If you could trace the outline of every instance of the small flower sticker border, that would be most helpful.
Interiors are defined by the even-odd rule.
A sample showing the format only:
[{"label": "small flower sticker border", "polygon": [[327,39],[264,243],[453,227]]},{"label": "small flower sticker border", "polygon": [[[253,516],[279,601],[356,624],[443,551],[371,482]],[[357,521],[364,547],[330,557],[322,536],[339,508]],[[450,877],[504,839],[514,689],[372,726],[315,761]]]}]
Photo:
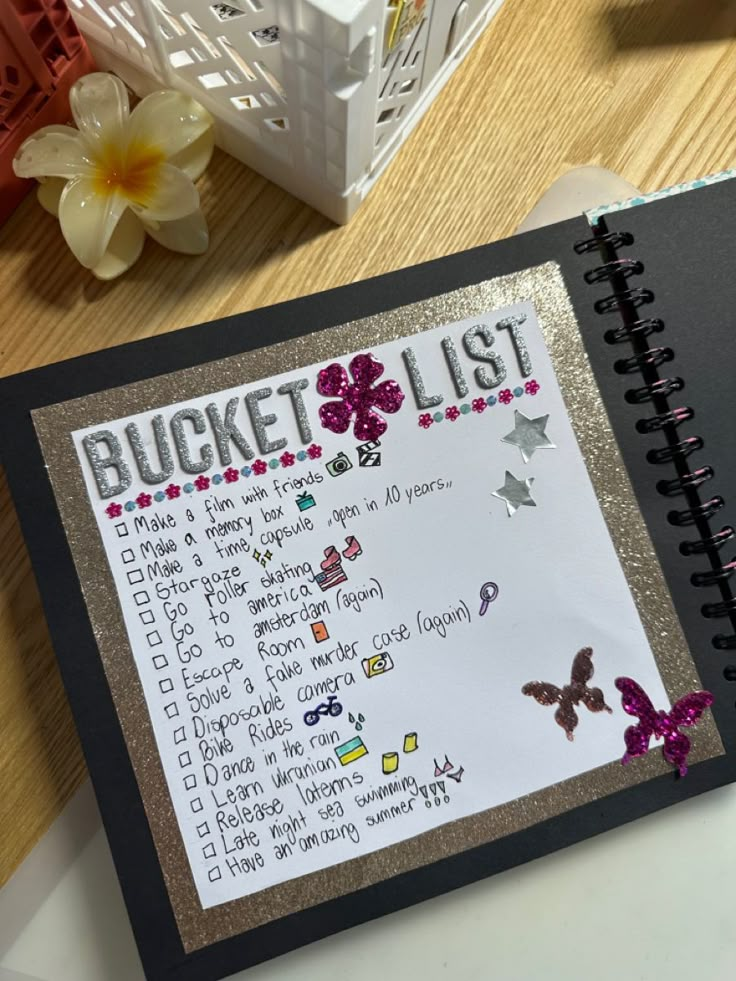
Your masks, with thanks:
[{"label": "small flower sticker border", "polygon": [[209,476],[201,474],[192,482],[187,482],[180,485],[172,482],[162,489],[152,493],[142,491],[133,499],[122,503],[113,501],[104,508],[104,513],[111,519],[120,518],[124,512],[130,512],[151,507],[154,503],[158,504],[174,501],[185,495],[212,490],[222,485],[234,484],[242,478],[258,477],[279,467],[290,468],[298,462],[314,462],[322,457],[322,446],[313,443],[306,448],[295,453],[286,452],[267,461],[259,458],[239,469],[231,466],[222,471]]},{"label": "small flower sticker border", "polygon": [[540,390],[541,386],[535,379],[531,379],[523,386],[518,386],[513,389],[506,388],[500,391],[498,396],[491,395],[485,398],[481,397],[474,398],[471,402],[447,406],[444,411],[439,410],[432,413],[423,411],[418,417],[418,426],[426,431],[434,424],[447,420],[455,422],[462,416],[468,416],[472,414],[481,415],[490,407],[500,404],[506,406],[514,400],[526,396],[535,396]]}]

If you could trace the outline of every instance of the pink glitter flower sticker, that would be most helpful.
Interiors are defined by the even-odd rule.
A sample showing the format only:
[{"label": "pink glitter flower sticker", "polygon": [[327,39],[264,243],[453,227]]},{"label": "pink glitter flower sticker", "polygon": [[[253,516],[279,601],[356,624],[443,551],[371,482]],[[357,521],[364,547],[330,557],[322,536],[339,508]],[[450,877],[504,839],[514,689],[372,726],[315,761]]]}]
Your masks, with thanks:
[{"label": "pink glitter flower sticker", "polygon": [[485,411],[487,407],[487,401],[483,398],[477,398],[472,401],[472,410],[477,413],[481,414]]},{"label": "pink glitter flower sticker", "polygon": [[499,394],[498,399],[502,404],[506,405],[510,403],[513,399],[513,394],[510,389],[503,389]]},{"label": "pink glitter flower sticker", "polygon": [[281,455],[280,460],[282,467],[290,467],[294,465],[296,459],[294,454],[290,452],[286,451]]},{"label": "pink glitter flower sticker", "polygon": [[425,413],[420,415],[418,421],[419,426],[427,430],[433,423],[433,419],[430,413]]},{"label": "pink glitter flower sticker", "polygon": [[265,473],[267,469],[267,464],[263,460],[257,459],[252,465],[252,469],[253,473],[257,475],[261,475]]},{"label": "pink glitter flower sticker", "polygon": [[539,390],[540,386],[536,380],[532,379],[526,383],[524,387],[526,394],[533,396],[536,395]]},{"label": "pink glitter flower sticker", "polygon": [[122,512],[122,506],[118,503],[110,503],[105,510],[106,514],[112,519],[116,518],[121,516]]},{"label": "pink glitter flower sticker", "polygon": [[454,422],[460,415],[460,410],[455,406],[451,406],[446,409],[445,413],[445,417],[449,420]]},{"label": "pink glitter flower sticker", "polygon": [[239,478],[239,471],[232,467],[230,467],[224,471],[223,475],[226,483],[231,483],[236,482]]},{"label": "pink glitter flower sticker", "polygon": [[165,493],[168,499],[172,500],[178,498],[180,495],[181,489],[179,485],[173,484],[169,484],[165,489]]},{"label": "pink glitter flower sticker", "polygon": [[319,459],[322,454],[322,450],[321,446],[313,443],[307,449],[307,453],[308,457],[312,460]]},{"label": "pink glitter flower sticker", "polygon": [[210,478],[203,475],[199,475],[194,482],[195,486],[198,491],[203,491],[209,489],[210,485]]},{"label": "pink glitter flower sticker", "polygon": [[136,503],[140,509],[146,508],[151,506],[152,502],[152,496],[144,492],[141,492],[136,499]]},{"label": "pink glitter flower sticker", "polygon": [[320,407],[319,414],[323,427],[337,434],[346,433],[354,416],[353,434],[359,441],[370,441],[378,439],[387,431],[388,423],[375,409],[388,414],[396,413],[400,409],[405,397],[398,383],[393,380],[384,381],[379,384],[373,384],[384,372],[384,365],[368,353],[354,356],[349,366],[353,379],[352,385],[342,364],[334,363],[318,372],[317,391],[323,396],[339,400],[326,403]]},{"label": "pink glitter flower sticker", "polygon": [[622,695],[622,705],[626,713],[639,719],[638,724],[629,726],[624,733],[626,751],[621,761],[624,766],[636,757],[647,755],[651,738],[664,738],[662,752],[665,759],[677,768],[681,778],[687,774],[687,759],[691,746],[690,739],[678,730],[682,727],[690,727],[697,724],[705,711],[714,701],[713,695],[706,691],[697,691],[687,694],[676,702],[669,713],[662,710],[656,711],[649,697],[635,681],[626,677],[618,677],[614,683]]}]

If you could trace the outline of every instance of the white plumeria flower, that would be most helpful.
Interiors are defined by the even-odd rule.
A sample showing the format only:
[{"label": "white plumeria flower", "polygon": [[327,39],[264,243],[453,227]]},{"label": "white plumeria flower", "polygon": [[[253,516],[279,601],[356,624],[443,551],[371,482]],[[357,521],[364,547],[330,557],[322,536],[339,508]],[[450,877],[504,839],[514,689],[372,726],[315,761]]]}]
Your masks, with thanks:
[{"label": "white plumeria flower", "polygon": [[58,217],[64,238],[77,259],[100,279],[112,279],[129,269],[141,255],[146,233],[169,249],[195,255],[207,250],[209,235],[194,182],[203,173],[211,157],[214,139],[212,116],[196,101],[176,91],[159,91],[146,96],[131,113],[126,88],[115,75],[95,72],[77,81],[70,90],[70,106],[77,128],[56,125],[44,127],[24,142],[13,160],[16,175],[41,181],[37,196],[45,209]]}]

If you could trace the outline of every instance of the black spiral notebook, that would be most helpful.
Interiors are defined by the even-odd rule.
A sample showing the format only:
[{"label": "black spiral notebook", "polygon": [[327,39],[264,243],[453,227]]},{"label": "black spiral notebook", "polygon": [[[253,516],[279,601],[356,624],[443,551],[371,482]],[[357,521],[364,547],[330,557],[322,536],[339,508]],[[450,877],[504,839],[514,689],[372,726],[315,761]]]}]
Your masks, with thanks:
[{"label": "black spiral notebook", "polygon": [[2,455],[148,979],[216,979],[338,931],[475,881],[735,779],[736,770],[736,598],[734,591],[736,283],[730,269],[736,182],[727,180],[634,207],[574,220],[354,285],[5,378],[0,384]]}]

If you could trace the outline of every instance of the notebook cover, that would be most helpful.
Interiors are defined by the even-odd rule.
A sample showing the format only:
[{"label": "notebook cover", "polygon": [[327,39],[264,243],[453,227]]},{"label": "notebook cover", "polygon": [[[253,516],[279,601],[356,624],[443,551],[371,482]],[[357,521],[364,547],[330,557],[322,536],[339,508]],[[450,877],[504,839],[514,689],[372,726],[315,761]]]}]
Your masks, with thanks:
[{"label": "notebook cover", "polygon": [[[689,582],[691,564],[677,551],[681,535],[663,520],[669,504],[655,492],[651,467],[644,462],[643,438],[632,427],[638,412],[622,399],[627,382],[612,371],[611,347],[601,342],[601,318],[591,313],[596,291],[583,281],[583,272],[596,262],[574,254],[572,243],[591,234],[582,218],[351,286],[31,371],[2,381],[0,395],[3,414],[2,457],[40,587],[44,608],[95,788],[147,977],[200,981],[223,976],[351,926],[429,898],[568,845],[734,779],[736,727],[732,691],[722,674],[725,657],[710,646],[714,626],[699,615],[700,599]],[[30,410],[233,354],[380,312],[552,260],[560,264],[613,426],[703,682],[717,696],[713,711],[728,755],[693,765],[685,780],[661,776],[495,841],[278,920],[185,955],[103,669],[30,415]],[[716,346],[685,342],[692,323],[707,320],[712,336],[727,340],[729,296],[713,289],[713,256],[728,256],[724,234],[715,236],[729,192],[718,186],[621,215],[620,226],[635,233],[635,254],[645,262],[647,284],[657,293],[657,315],[663,317],[688,386],[687,395],[698,411],[697,429],[705,439],[704,457],[716,467],[719,490],[728,499],[734,476],[725,404],[713,383]],[[703,243],[697,277],[689,255],[686,270],[673,269],[673,258],[696,238]]]},{"label": "notebook cover", "polygon": [[[736,201],[736,182],[729,180],[606,216],[607,230],[632,234],[634,241],[617,254],[642,261],[643,272],[628,282],[652,291],[654,301],[638,309],[641,316],[661,318],[665,329],[649,338],[651,345],[671,347],[675,358],[659,370],[663,376],[681,377],[685,387],[670,399],[670,405],[691,407],[695,415],[677,431],[680,438],[701,435],[705,445],[686,459],[690,470],[709,465],[714,476],[700,488],[703,501],[716,494],[724,498],[725,506],[709,521],[713,533],[736,522],[736,443],[732,421],[736,410],[736,389],[731,381],[736,371],[736,347],[733,342],[736,304],[736,282],[729,272],[731,236],[725,217]],[[675,526],[666,519],[669,512],[685,506],[681,497],[664,498],[657,490],[658,481],[675,476],[673,464],[652,465],[646,459],[647,450],[664,445],[661,433],[643,434],[636,431],[637,419],[652,415],[651,407],[627,404],[625,391],[642,383],[637,376],[624,376],[613,371],[613,361],[631,353],[624,345],[610,346],[603,341],[606,329],[619,323],[615,315],[592,314],[592,303],[612,291],[605,283],[588,287],[587,316],[583,337],[613,427],[703,683],[717,696],[715,708],[725,732],[734,737],[736,686],[723,675],[736,661],[735,653],[713,648],[712,639],[717,633],[733,634],[728,619],[706,619],[701,613],[702,604],[720,599],[714,587],[694,588],[690,575],[709,566],[702,556],[682,556],[680,543],[699,537],[693,528]],[[734,557],[736,546],[726,543],[720,557],[727,564]],[[579,268],[589,269],[599,263],[594,256],[579,257]]]}]

